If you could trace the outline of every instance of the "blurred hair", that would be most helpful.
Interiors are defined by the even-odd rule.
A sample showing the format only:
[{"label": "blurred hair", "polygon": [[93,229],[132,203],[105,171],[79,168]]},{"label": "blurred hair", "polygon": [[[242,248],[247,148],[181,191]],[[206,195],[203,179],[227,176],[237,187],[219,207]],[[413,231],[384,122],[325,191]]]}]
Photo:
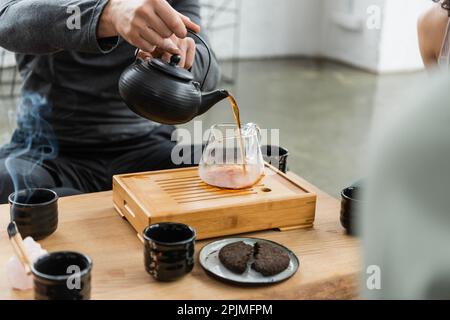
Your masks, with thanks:
[{"label": "blurred hair", "polygon": [[441,3],[442,8],[448,11],[449,11],[449,16],[450,14],[450,0],[432,0],[437,3]]}]

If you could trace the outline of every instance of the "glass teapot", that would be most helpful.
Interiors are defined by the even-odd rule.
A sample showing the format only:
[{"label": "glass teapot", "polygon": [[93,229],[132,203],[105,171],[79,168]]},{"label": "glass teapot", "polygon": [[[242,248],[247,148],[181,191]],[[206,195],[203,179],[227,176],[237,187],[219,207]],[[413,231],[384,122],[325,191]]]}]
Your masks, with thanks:
[{"label": "glass teapot", "polygon": [[256,124],[250,123],[243,126],[240,130],[236,124],[223,124],[215,125],[211,127],[207,144],[203,152],[199,167],[199,176],[207,184],[223,188],[234,189],[241,189],[250,187],[257,183],[264,175],[264,162],[261,151],[260,142],[260,129]]}]

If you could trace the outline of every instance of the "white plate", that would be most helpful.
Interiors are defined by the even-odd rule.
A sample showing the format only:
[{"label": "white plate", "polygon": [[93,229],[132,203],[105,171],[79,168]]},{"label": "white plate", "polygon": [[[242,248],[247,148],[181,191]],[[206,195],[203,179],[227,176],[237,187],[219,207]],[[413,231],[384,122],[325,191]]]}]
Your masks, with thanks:
[{"label": "white plate", "polygon": [[[289,278],[295,274],[299,266],[299,262],[294,253],[285,247],[277,243],[268,240],[253,238],[229,238],[210,243],[201,249],[199,256],[200,263],[206,272],[213,276],[225,281],[234,283],[251,285],[270,284],[281,282]],[[282,250],[288,254],[290,258],[289,266],[285,270],[278,274],[273,276],[264,276],[251,268],[250,264],[246,271],[242,274],[236,274],[226,268],[220,261],[218,256],[220,249],[227,244],[242,241],[245,243],[253,246],[256,242],[263,242],[268,243]]]}]

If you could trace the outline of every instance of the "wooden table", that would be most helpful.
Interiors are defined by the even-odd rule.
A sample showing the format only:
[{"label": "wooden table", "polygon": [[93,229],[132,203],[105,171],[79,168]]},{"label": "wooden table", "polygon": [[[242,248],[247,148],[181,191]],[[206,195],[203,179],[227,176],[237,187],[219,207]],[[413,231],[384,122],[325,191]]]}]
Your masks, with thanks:
[{"label": "wooden table", "polygon": [[[208,276],[197,262],[192,273],[178,281],[170,283],[160,283],[154,280],[145,272],[143,262],[142,244],[129,224],[120,218],[113,208],[111,191],[64,198],[60,198],[60,221],[58,231],[40,243],[49,251],[74,250],[88,254],[94,261],[92,288],[92,299],[353,299],[358,297],[358,275],[360,268],[359,244],[357,240],[346,235],[339,222],[339,201],[324,193],[298,177],[290,174],[294,178],[310,186],[318,195],[318,201],[315,226],[311,229],[303,230],[257,232],[249,235],[279,242],[294,251],[300,260],[300,269],[289,281],[267,287],[248,288],[222,283]],[[0,243],[0,299],[33,299],[32,290],[23,292],[10,289],[6,278],[5,264],[13,252],[6,233],[6,227],[9,220],[9,205],[1,205],[0,210]],[[196,248],[198,254],[201,248],[212,240],[198,241]]]}]

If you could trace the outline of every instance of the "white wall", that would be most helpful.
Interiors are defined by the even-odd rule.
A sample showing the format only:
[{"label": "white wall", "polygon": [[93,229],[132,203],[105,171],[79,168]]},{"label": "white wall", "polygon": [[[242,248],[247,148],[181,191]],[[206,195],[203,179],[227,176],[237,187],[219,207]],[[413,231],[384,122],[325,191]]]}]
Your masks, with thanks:
[{"label": "white wall", "polygon": [[322,22],[321,37],[321,52],[322,56],[338,60],[363,68],[375,71],[378,67],[379,53],[379,46],[381,39],[381,31],[378,29],[371,29],[367,28],[367,8],[372,5],[377,6],[383,10],[386,0],[325,0],[323,9],[324,13]]},{"label": "white wall", "polygon": [[432,0],[388,0],[385,7],[383,24],[380,47],[380,54],[378,68],[378,72],[389,72],[415,70],[423,67],[418,45],[417,24],[417,20],[421,12],[423,12],[432,5]]},{"label": "white wall", "polygon": [[[228,25],[234,23],[234,15],[226,10],[233,10],[237,4],[241,3],[241,10],[239,52],[233,52],[233,29],[212,30],[210,34],[212,44],[219,58],[225,59],[235,56],[242,58],[258,58],[278,56],[322,56],[341,61],[376,72],[387,72],[415,70],[423,67],[418,48],[416,25],[419,14],[432,4],[432,0],[221,0],[200,0],[204,4],[203,15],[207,22],[211,11],[206,8],[207,5],[219,6],[225,4],[224,8],[220,9],[214,19],[213,27]],[[367,29],[366,22],[368,17],[367,8],[373,5],[379,6],[382,10],[382,29]],[[12,64],[13,60],[9,55],[7,64]]]},{"label": "white wall", "polygon": [[[321,18],[322,12],[321,8],[322,0],[228,0],[224,1],[212,0],[201,0],[204,5],[212,4],[219,5],[225,1],[229,9],[241,2],[240,48],[238,56],[242,58],[252,58],[297,55],[315,56],[320,53],[320,38],[319,31],[321,27]],[[221,58],[229,58],[233,56],[230,44],[233,38],[232,30],[228,30],[210,32],[211,41],[217,54]],[[223,10],[215,18],[214,26],[227,25],[233,22],[233,15]],[[204,8],[203,17],[207,20],[210,11]]]},{"label": "white wall", "polygon": [[[423,63],[419,51],[417,31],[417,21],[420,14],[434,3],[430,0],[324,0],[325,18],[322,31],[322,54],[327,57],[343,61],[356,66],[380,73],[417,70],[423,68]],[[346,20],[359,20],[362,26],[360,30],[347,30],[336,23],[336,15],[347,14]],[[369,7],[381,8],[381,23],[380,28],[369,28],[367,22],[373,11],[368,12]]]},{"label": "white wall", "polygon": [[[416,27],[419,14],[432,4],[432,0],[226,0],[229,5],[242,1],[240,50],[236,55],[241,58],[255,58],[279,56],[322,56],[337,60],[376,72],[406,71],[419,69],[423,67],[419,52]],[[212,43],[219,57],[227,59],[233,56],[230,44],[233,38],[230,29],[211,33]],[[379,28],[371,29],[366,26],[369,15],[367,8],[375,6],[381,9],[381,23]],[[232,15],[223,12],[215,20],[216,25],[230,24]],[[222,3],[216,0],[204,0],[203,3]]]}]

